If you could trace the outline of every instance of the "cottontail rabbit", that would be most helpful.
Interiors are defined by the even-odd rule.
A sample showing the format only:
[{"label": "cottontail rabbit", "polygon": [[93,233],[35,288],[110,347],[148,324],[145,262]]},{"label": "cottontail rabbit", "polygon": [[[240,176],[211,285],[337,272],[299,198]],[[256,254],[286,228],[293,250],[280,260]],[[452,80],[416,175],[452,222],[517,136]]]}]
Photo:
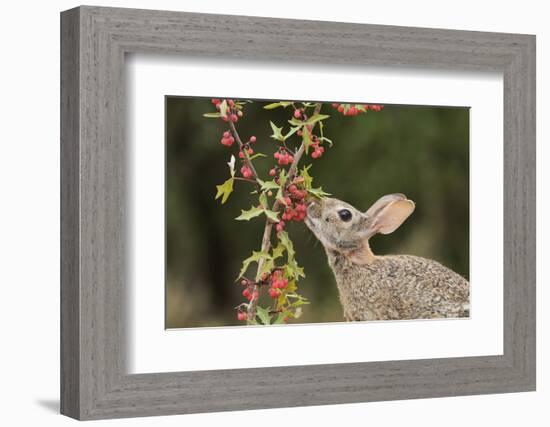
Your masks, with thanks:
[{"label": "cottontail rabbit", "polygon": [[364,213],[359,211],[347,203],[331,198],[327,198],[313,202],[308,206],[306,224],[324,246],[331,267],[335,275],[345,319],[349,321],[363,320],[412,319],[426,318],[469,317],[469,283],[461,276],[435,261],[415,256],[403,255],[375,256],[369,246],[369,238],[377,233],[388,234],[396,230],[415,209],[415,203],[400,194],[391,194],[382,197]]}]

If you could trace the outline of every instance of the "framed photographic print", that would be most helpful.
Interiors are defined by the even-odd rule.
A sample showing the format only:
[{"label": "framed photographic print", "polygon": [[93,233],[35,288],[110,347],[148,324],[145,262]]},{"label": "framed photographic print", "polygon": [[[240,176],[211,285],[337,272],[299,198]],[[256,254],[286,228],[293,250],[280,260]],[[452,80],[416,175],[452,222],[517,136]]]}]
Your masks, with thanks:
[{"label": "framed photographic print", "polygon": [[83,6],[61,14],[61,161],[62,167],[61,412],[79,420],[525,391],[535,390],[535,36],[94,7]]}]

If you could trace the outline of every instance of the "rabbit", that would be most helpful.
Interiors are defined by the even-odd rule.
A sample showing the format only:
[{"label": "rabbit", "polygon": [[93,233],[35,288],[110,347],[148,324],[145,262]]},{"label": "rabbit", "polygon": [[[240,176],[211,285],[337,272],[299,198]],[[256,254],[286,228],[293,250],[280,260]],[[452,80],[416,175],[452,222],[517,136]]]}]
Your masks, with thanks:
[{"label": "rabbit", "polygon": [[463,277],[435,261],[411,255],[394,255],[380,256],[374,255],[369,246],[369,240],[375,233],[389,234],[398,228],[414,211],[416,205],[403,194],[389,194],[380,198],[364,213],[345,202],[332,198],[325,198],[309,202],[305,224],[323,245],[331,268],[335,276],[345,320],[350,321],[395,320],[469,317],[469,283]]}]

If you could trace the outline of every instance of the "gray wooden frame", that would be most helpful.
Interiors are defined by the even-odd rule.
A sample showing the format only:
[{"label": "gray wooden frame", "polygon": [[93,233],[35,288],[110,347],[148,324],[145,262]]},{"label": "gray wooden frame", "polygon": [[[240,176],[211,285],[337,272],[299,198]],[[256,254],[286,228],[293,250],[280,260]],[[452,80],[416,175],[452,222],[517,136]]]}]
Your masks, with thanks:
[{"label": "gray wooden frame", "polygon": [[[460,31],[156,11],[92,7],[84,6],[61,13],[61,413],[79,419],[92,419],[299,406],[475,394],[527,391],[535,390],[535,36]],[[411,66],[455,70],[486,70],[503,72],[504,80],[504,355],[493,356],[210,371],[127,375],[125,368],[126,204],[124,54],[136,52],[164,53],[191,56],[255,59],[327,64]]]}]

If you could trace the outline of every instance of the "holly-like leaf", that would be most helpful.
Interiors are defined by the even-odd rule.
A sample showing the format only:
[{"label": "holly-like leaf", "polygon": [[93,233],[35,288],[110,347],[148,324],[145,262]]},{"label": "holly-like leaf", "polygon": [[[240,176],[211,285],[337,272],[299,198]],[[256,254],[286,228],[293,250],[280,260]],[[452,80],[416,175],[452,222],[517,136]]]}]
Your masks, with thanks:
[{"label": "holly-like leaf", "polygon": [[313,179],[309,173],[310,172],[308,172],[312,165],[311,164],[306,167],[306,166],[303,167],[301,171],[301,175],[304,180],[304,186],[307,190],[311,189],[312,185]]},{"label": "holly-like leaf", "polygon": [[278,213],[268,209],[264,209],[264,212],[267,217],[272,221],[274,222],[278,222],[279,220]]},{"label": "holly-like leaf", "polygon": [[280,101],[282,102],[277,102],[269,104],[263,107],[263,108],[268,110],[277,108],[281,107],[285,108],[293,103],[291,102],[286,102]]},{"label": "holly-like leaf", "polygon": [[331,194],[324,191],[323,191],[322,187],[317,187],[319,188],[313,188],[307,189],[308,193],[312,195],[317,198],[322,198],[330,195]]},{"label": "holly-like leaf", "polygon": [[305,276],[303,268],[298,265],[295,259],[293,259],[288,261],[284,268],[285,270],[285,275],[288,277],[293,278],[297,280],[301,277],[305,277]]},{"label": "holly-like leaf", "polygon": [[251,219],[260,215],[264,212],[264,209],[260,207],[253,207],[248,210],[241,210],[241,214],[235,219],[238,220],[244,220],[248,221]]},{"label": "holly-like leaf", "polygon": [[294,118],[292,118],[288,120],[288,123],[296,127],[301,128],[305,122],[301,120]]},{"label": "holly-like leaf", "polygon": [[324,120],[330,117],[329,115],[321,114],[316,114],[306,120],[303,124],[310,125],[311,125],[319,121]]},{"label": "holly-like leaf", "polygon": [[283,255],[285,251],[285,247],[279,242],[273,249],[272,251],[272,255],[273,259],[276,259],[282,256],[284,256]]},{"label": "holly-like leaf", "polygon": [[266,209],[267,207],[267,197],[266,193],[262,192],[259,197],[259,201],[262,208]]},{"label": "holly-like leaf", "polygon": [[274,139],[278,141],[284,141],[284,137],[282,133],[282,127],[277,127],[274,123],[270,121],[270,124],[273,131],[273,134],[270,136]]},{"label": "holly-like leaf", "polygon": [[256,314],[258,318],[260,323],[264,325],[269,325],[271,322],[271,317],[269,313],[269,310],[259,306],[257,306],[256,309]]},{"label": "holly-like leaf", "polygon": [[274,180],[266,181],[261,181],[260,179],[261,190],[263,191],[267,191],[272,190],[279,189],[279,184],[277,184]]},{"label": "holly-like leaf", "polygon": [[233,191],[234,178],[232,177],[231,177],[222,184],[216,186],[217,190],[217,192],[215,198],[216,200],[221,197],[221,203],[223,204],[226,202],[230,195]]},{"label": "holly-like leaf", "polygon": [[221,114],[218,112],[214,112],[212,113],[205,113],[204,112],[203,117],[210,118],[217,118],[221,117]]},{"label": "holly-like leaf", "polygon": [[274,267],[274,259],[272,258],[267,258],[266,260],[265,258],[261,268],[257,273],[256,280],[257,280],[262,277],[263,273],[270,273]]},{"label": "holly-like leaf", "polygon": [[302,127],[300,126],[293,126],[295,127],[291,127],[290,131],[284,136],[285,141],[287,139],[295,133]]},{"label": "holly-like leaf", "polygon": [[295,252],[293,246],[293,244],[289,237],[287,232],[285,231],[281,231],[278,235],[279,241],[283,246],[285,249],[287,253],[288,259],[289,261],[293,259],[294,259]]},{"label": "holly-like leaf", "polygon": [[286,289],[287,293],[291,293],[296,292],[297,288],[296,281],[294,280],[292,280],[288,282]]},{"label": "holly-like leaf", "polygon": [[248,269],[251,263],[255,262],[257,263],[262,259],[267,260],[272,259],[272,258],[270,254],[263,251],[253,251],[252,255],[244,260],[242,266],[238,279],[242,278]]}]

